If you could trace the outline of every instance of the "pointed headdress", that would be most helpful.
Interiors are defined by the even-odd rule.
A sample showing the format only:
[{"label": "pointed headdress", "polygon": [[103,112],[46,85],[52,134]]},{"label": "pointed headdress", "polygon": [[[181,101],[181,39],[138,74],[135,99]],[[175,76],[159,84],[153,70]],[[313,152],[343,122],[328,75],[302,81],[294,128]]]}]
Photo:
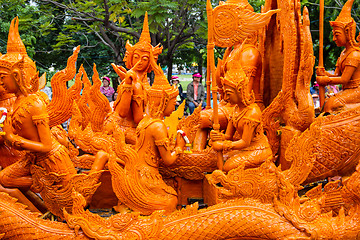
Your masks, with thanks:
[{"label": "pointed headdress", "polygon": [[[138,49],[138,50],[148,52],[152,51],[153,55],[157,61],[158,55],[162,54],[161,53],[163,48],[159,43],[157,46],[153,47],[151,44],[151,40],[148,22],[148,16],[147,11],[145,14],[142,32],[138,42],[134,45],[131,45],[127,40],[126,47],[126,51],[125,56],[123,60],[125,63],[127,68],[130,69],[135,65],[132,61],[132,57],[134,53],[134,51]],[[150,67],[148,71],[149,73],[150,71]]]},{"label": "pointed headdress", "polygon": [[340,13],[336,19],[335,21],[330,21],[330,25],[334,28],[334,27],[338,27],[343,28],[347,39],[352,47],[359,47],[360,44],[355,40],[356,30],[356,23],[352,17],[351,16],[351,11],[354,0],[348,0],[344,5]]},{"label": "pointed headdress", "polygon": [[19,85],[23,92],[29,93],[36,91],[36,78],[38,81],[38,74],[36,70],[35,62],[32,61],[27,54],[26,49],[20,37],[18,29],[18,22],[19,24],[18,16],[11,21],[8,37],[7,49],[7,53],[0,56],[0,68],[4,70],[9,73],[11,73],[15,67],[19,67],[22,73],[21,79]]},{"label": "pointed headdress", "polygon": [[148,101],[149,108],[149,112],[151,116],[156,117],[160,115],[165,109],[170,99],[175,98],[177,97],[179,93],[178,89],[175,85],[171,86],[168,81],[161,68],[159,65],[155,65],[157,66],[153,66],[155,74],[155,77],[154,82],[150,89],[147,92],[149,103]]},{"label": "pointed headdress", "polygon": [[249,79],[246,75],[240,64],[229,69],[226,73],[224,77],[221,77],[222,84],[225,86],[226,85],[231,87],[237,90],[239,95],[240,94],[241,94],[241,98],[244,105],[247,106],[255,102],[255,97],[254,92],[250,89],[249,88]]},{"label": "pointed headdress", "polygon": [[348,0],[344,5],[340,13],[336,19],[335,21],[330,21],[330,23],[331,25],[336,24],[343,24],[344,28],[347,24],[351,23],[355,23],[354,19],[351,16],[351,11],[354,0]]}]

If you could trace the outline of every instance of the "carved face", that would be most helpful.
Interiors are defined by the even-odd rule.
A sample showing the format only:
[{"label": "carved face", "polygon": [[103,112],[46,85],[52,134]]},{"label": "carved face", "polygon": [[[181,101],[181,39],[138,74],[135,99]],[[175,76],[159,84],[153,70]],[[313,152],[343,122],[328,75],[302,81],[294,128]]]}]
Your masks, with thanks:
[{"label": "carved face", "polygon": [[346,45],[347,41],[345,33],[343,29],[344,28],[338,27],[334,27],[332,33],[333,31],[333,40],[336,44],[337,46],[341,47]]},{"label": "carved face", "polygon": [[232,104],[238,104],[242,103],[241,94],[233,87],[225,84],[224,87],[224,100],[231,103]]},{"label": "carved face", "polygon": [[7,92],[12,93],[16,93],[19,89],[19,87],[14,77],[5,69],[4,68],[0,68],[0,84]]},{"label": "carved face", "polygon": [[174,97],[168,100],[170,101],[168,102],[166,108],[164,110],[164,116],[170,116],[171,114],[175,109],[176,101],[176,97]]},{"label": "carved face", "polygon": [[138,50],[135,50],[133,55],[132,58],[132,63],[134,67],[136,63],[139,62],[139,63],[134,70],[141,71],[146,71],[148,68],[150,63],[149,56],[150,56],[149,52],[143,51],[136,49]]}]

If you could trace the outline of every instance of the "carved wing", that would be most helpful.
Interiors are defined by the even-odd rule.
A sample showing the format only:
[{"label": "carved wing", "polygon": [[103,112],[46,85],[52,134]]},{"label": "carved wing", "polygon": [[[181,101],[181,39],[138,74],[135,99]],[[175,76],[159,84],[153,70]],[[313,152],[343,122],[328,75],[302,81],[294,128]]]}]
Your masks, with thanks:
[{"label": "carved wing", "polygon": [[99,132],[102,130],[104,123],[105,118],[107,115],[111,110],[109,102],[105,96],[100,92],[101,81],[99,77],[99,75],[96,69],[96,65],[94,63],[93,72],[94,72],[93,77],[93,85],[90,90],[90,98],[95,108],[90,110],[92,111],[91,124],[92,130],[95,132]]},{"label": "carved wing", "polygon": [[271,16],[281,10],[271,10],[265,13],[257,13],[244,8],[244,7],[233,5],[224,4],[226,5],[221,5],[215,8],[213,12],[214,19],[213,28],[215,43],[217,46],[224,47],[230,47],[241,40],[249,37],[257,31],[264,27],[270,20]]},{"label": "carved wing", "polygon": [[66,68],[59,72],[54,75],[51,80],[51,84],[53,92],[53,97],[51,102],[47,105],[47,109],[49,114],[50,126],[51,127],[58,125],[68,120],[71,115],[71,112],[74,99],[80,96],[81,86],[81,78],[77,77],[74,86],[68,90],[66,86],[66,82],[74,78],[76,71],[75,62],[76,64],[77,57],[80,50],[80,46],[78,46],[71,57],[69,57]]}]

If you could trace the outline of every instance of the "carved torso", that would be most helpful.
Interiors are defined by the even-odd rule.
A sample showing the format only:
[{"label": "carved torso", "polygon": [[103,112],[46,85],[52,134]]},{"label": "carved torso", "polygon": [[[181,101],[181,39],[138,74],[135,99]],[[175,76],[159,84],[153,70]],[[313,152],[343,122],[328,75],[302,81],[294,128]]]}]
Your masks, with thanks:
[{"label": "carved torso", "polygon": [[236,67],[237,65],[241,64],[243,70],[250,81],[248,87],[249,87],[249,91],[253,90],[257,101],[262,101],[262,97],[260,93],[260,83],[262,67],[261,56],[259,51],[254,45],[250,44],[245,44],[243,45],[238,45],[234,47],[234,48],[225,62],[224,69],[225,72],[232,68]]},{"label": "carved torso", "polygon": [[260,124],[261,111],[257,105],[257,104],[254,103],[240,110],[238,106],[234,107],[234,111],[231,118],[231,121],[233,125],[236,129],[238,135],[242,137],[243,130],[245,125],[250,125],[255,127],[253,134],[251,147],[256,142],[260,141],[262,139],[266,138],[263,133],[263,129],[261,123]]},{"label": "carved torso", "polygon": [[[15,133],[24,138],[34,141],[40,142],[40,138],[37,126],[41,124],[47,124],[49,120],[45,104],[36,94],[31,94],[26,97],[22,98],[15,103],[14,108],[10,114],[12,121],[12,126]],[[64,146],[60,145],[52,136],[52,148],[50,152],[44,153],[27,153],[35,157],[35,164],[44,168],[48,173],[53,172],[60,174],[65,174],[70,176],[76,174],[76,171],[72,163]]]},{"label": "carved torso", "polygon": [[356,49],[352,48],[347,51],[346,53],[345,49],[341,54],[337,61],[336,67],[340,70],[340,74],[343,74],[344,70],[345,70],[346,66],[351,66],[356,68],[351,78],[347,83],[343,84],[343,90],[347,89],[356,88],[360,85],[360,70],[359,66],[360,60],[360,51]]}]

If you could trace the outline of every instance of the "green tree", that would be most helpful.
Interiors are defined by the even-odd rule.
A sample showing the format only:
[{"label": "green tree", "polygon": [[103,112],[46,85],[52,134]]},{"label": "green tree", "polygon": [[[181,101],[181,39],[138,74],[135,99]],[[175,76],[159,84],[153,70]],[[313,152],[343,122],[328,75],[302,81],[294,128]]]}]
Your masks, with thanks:
[{"label": "green tree", "polygon": [[[170,76],[174,54],[179,47],[192,41],[198,31],[203,31],[206,27],[206,1],[190,0],[185,1],[181,0],[174,1],[166,0],[133,1],[115,0],[111,0],[73,1],[37,0],[39,4],[43,4],[47,8],[56,7],[64,10],[66,27],[59,36],[55,48],[61,48],[65,46],[70,45],[77,41],[76,37],[91,34],[94,36],[112,52],[113,60],[117,64],[121,63],[125,51],[124,47],[127,39],[134,43],[139,39],[142,27],[143,17],[148,10],[149,18],[149,25],[151,33],[152,43],[154,45],[161,43],[164,48],[163,53],[159,59],[159,63],[168,66]],[[204,43],[206,38],[203,34]]]}]

